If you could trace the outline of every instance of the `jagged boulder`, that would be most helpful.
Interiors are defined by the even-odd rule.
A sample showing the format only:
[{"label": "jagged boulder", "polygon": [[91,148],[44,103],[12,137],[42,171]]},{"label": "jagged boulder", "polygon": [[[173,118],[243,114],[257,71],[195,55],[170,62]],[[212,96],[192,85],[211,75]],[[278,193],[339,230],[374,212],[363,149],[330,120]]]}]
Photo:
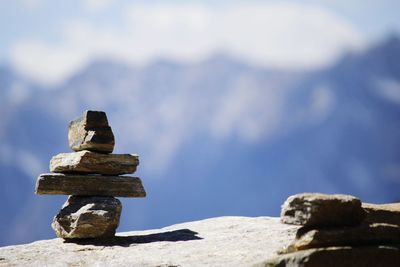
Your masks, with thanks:
[{"label": "jagged boulder", "polygon": [[118,226],[122,208],[121,202],[117,199],[113,197],[81,196],[70,196],[58,214],[53,219],[52,227],[55,231],[57,236],[65,239],[78,238],[96,238],[113,237]]}]

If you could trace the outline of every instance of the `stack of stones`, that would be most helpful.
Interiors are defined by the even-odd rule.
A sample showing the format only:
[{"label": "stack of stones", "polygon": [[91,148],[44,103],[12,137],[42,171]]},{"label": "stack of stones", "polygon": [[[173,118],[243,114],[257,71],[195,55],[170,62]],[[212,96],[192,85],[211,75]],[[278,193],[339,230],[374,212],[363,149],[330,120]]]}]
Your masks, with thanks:
[{"label": "stack of stones", "polygon": [[50,160],[50,174],[41,174],[38,178],[36,186],[36,194],[46,194],[51,195],[58,194],[70,196],[58,214],[54,217],[52,226],[58,237],[67,239],[78,238],[100,238],[114,236],[119,223],[122,207],[121,202],[114,197],[145,197],[146,193],[139,178],[121,175],[135,172],[139,163],[138,156],[130,154],[111,154],[114,148],[114,135],[104,112],[96,111],[86,111],[83,116],[73,121],[69,125],[68,139],[69,145],[75,152],[58,154]]},{"label": "stack of stones", "polygon": [[283,205],[281,212],[281,223],[300,225],[297,231],[295,240],[288,246],[281,250],[277,256],[269,261],[265,266],[302,266],[306,267],[321,266],[327,267],[332,266],[400,266],[400,203],[379,205],[363,203],[355,197],[347,195],[327,195],[315,193],[304,193],[289,197]]}]

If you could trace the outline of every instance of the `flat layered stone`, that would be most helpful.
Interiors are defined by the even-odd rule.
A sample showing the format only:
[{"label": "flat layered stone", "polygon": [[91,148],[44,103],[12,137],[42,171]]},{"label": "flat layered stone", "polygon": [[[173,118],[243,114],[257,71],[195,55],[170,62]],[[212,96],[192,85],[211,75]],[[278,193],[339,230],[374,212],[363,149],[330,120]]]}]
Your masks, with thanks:
[{"label": "flat layered stone", "polygon": [[62,153],[53,157],[50,162],[50,171],[58,173],[77,173],[100,174],[117,175],[134,173],[139,163],[139,158],[137,155],[127,154],[102,154],[85,150],[80,152],[70,153]]},{"label": "flat layered stone", "polygon": [[339,267],[368,267],[372,266],[377,267],[398,266],[400,259],[400,249],[395,246],[379,246],[357,247],[350,247],[346,246],[344,247],[335,247],[312,249],[305,250],[287,254],[279,255],[271,258],[265,262],[255,266],[276,267]]},{"label": "flat layered stone", "polygon": [[73,151],[77,151],[88,150],[96,152],[105,153],[112,153],[115,143],[114,136],[111,128],[108,124],[107,116],[105,112],[97,111],[93,111],[87,110],[83,116],[75,120],[70,122],[69,126],[68,137],[69,145]]},{"label": "flat layered stone", "polygon": [[365,221],[369,223],[385,223],[399,225],[400,227],[400,203],[380,204],[376,204],[362,203],[362,206],[367,213],[367,215]]},{"label": "flat layered stone", "polygon": [[136,177],[124,176],[114,176],[92,175],[64,174],[51,173],[49,174],[41,174],[38,178],[36,185],[36,194],[43,195],[71,195],[94,196],[104,196],[127,197],[145,197],[146,193],[140,179]]},{"label": "flat layered stone", "polygon": [[57,236],[64,239],[81,238],[96,238],[111,237],[115,235],[116,229],[118,226],[122,208],[121,202],[117,199],[113,197],[103,197],[93,196],[89,197],[81,196],[70,196],[58,214],[53,219],[52,227],[55,231]]},{"label": "flat layered stone", "polygon": [[282,251],[283,253],[291,252],[313,248],[323,247],[340,246],[381,245],[400,244],[400,227],[395,225],[385,224],[373,224],[369,225],[365,224],[358,226],[351,227],[333,228],[312,229],[310,230],[306,228],[300,228],[297,233],[295,241]]},{"label": "flat layered stone", "polygon": [[330,195],[315,193],[303,193],[291,196],[286,200],[281,209],[281,221],[284,223],[311,226],[340,226],[357,225],[361,223],[367,214],[361,206],[361,201],[353,196],[336,194],[334,195]]}]

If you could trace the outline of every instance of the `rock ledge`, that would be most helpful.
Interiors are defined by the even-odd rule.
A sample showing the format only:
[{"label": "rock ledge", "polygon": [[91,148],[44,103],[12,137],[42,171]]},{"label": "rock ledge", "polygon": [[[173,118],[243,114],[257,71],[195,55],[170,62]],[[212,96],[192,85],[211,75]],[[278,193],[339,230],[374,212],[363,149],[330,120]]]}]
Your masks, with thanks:
[{"label": "rock ledge", "polygon": [[208,266],[252,266],[263,262],[275,254],[279,249],[293,240],[299,226],[281,224],[279,218],[265,217],[220,217],[180,224],[156,230],[140,231],[119,233],[115,238],[94,241],[88,240],[82,240],[74,242],[66,242],[61,239],[55,239],[39,241],[28,244],[0,248],[0,266]]}]

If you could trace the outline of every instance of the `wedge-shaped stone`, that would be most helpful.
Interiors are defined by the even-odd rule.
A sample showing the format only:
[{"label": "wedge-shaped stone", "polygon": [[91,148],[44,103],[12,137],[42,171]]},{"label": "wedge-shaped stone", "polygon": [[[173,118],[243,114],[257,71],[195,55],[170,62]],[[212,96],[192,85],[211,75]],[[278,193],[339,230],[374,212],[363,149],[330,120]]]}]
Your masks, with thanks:
[{"label": "wedge-shaped stone", "polygon": [[362,206],[367,213],[366,222],[371,223],[385,223],[399,225],[400,227],[400,203],[380,204],[375,204],[363,203]]},{"label": "wedge-shaped stone", "polygon": [[330,195],[315,193],[304,193],[291,196],[286,200],[282,207],[281,214],[281,220],[283,223],[312,226],[338,226],[357,225],[361,223],[365,217],[366,213],[361,206],[361,201],[353,196],[345,195]]},{"label": "wedge-shaped stone", "polygon": [[331,228],[314,229],[300,228],[297,233],[295,241],[285,249],[282,252],[292,252],[312,248],[338,246],[349,246],[372,245],[379,245],[400,244],[400,227],[395,225],[385,224],[370,224],[372,225],[363,224],[363,225],[351,227]]},{"label": "wedge-shaped stone", "polygon": [[38,178],[36,185],[36,194],[43,195],[47,194],[50,195],[70,195],[93,196],[104,196],[127,197],[145,197],[146,193],[139,178],[126,176],[113,176],[91,175],[58,174],[54,173],[48,174],[41,174]]},{"label": "wedge-shaped stone", "polygon": [[108,121],[105,112],[97,111],[93,111],[87,110],[83,116],[75,120],[70,122],[69,126],[68,137],[69,145],[73,151],[77,151],[88,150],[96,152],[105,153],[110,153],[113,151],[115,142],[113,133],[110,126],[108,125]]},{"label": "wedge-shaped stone", "polygon": [[312,249],[305,250],[287,254],[279,255],[270,259],[263,263],[257,266],[274,267],[335,267],[368,267],[372,266],[377,267],[398,266],[400,259],[400,249],[395,246],[369,246],[367,247],[335,247]]},{"label": "wedge-shaped stone", "polygon": [[137,155],[125,154],[104,154],[92,152],[85,150],[80,152],[70,153],[62,153],[53,157],[50,162],[50,171],[58,173],[77,173],[100,174],[116,175],[134,173],[139,163],[139,159]]},{"label": "wedge-shaped stone", "polygon": [[94,196],[90,197],[80,196],[70,196],[58,214],[53,219],[52,227],[55,231],[57,236],[64,239],[77,238],[90,238],[113,237],[118,226],[122,208],[121,202],[117,199],[113,197],[102,197]]}]

